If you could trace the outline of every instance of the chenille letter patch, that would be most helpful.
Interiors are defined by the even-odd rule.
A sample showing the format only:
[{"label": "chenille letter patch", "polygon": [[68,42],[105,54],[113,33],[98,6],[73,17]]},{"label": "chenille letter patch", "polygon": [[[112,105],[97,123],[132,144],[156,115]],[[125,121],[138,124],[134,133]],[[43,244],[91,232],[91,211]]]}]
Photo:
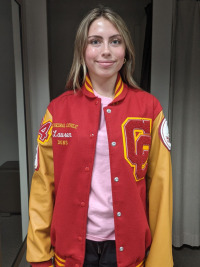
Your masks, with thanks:
[{"label": "chenille letter patch", "polygon": [[133,175],[136,181],[140,181],[141,180],[145,177],[148,165],[147,160],[148,162],[148,158],[151,142],[151,134],[152,120],[149,118],[132,117],[128,117],[122,124],[123,145],[124,147],[124,155],[125,159],[133,169]]}]

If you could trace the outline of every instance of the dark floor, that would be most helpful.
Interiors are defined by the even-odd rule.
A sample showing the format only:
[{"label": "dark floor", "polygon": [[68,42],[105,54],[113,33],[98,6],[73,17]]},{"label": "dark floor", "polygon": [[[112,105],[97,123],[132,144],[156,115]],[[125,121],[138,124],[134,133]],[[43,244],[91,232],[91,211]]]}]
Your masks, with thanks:
[{"label": "dark floor", "polygon": [[173,253],[174,263],[174,267],[200,267],[200,247],[194,247],[186,246],[186,245],[179,248],[174,248],[173,246]]},{"label": "dark floor", "polygon": [[6,214],[0,214],[0,231],[1,249],[0,254],[1,252],[1,259],[0,266],[5,267],[11,267],[13,262],[14,261],[22,243],[22,239],[21,220],[21,215],[12,215],[8,214],[4,213]]},{"label": "dark floor", "polygon": [[[26,262],[25,256],[25,252],[22,258],[20,264],[16,265],[12,265],[19,251],[22,244],[22,240],[21,235],[22,237],[21,226],[21,216],[19,215],[0,214],[0,250],[1,254],[0,259],[0,267],[27,267],[31,266]],[[200,267],[200,247],[195,247],[195,248],[188,246],[182,246],[181,248],[177,248],[173,247],[174,267]]]}]

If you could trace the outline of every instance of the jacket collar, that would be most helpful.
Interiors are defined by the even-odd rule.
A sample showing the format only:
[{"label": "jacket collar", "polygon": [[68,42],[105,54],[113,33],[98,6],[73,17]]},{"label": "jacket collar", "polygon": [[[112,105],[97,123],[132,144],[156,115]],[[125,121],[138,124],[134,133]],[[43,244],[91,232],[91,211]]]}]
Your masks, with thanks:
[{"label": "jacket collar", "polygon": [[[126,96],[128,89],[127,85],[123,82],[121,77],[119,73],[118,74],[115,87],[115,95],[113,100],[112,103],[115,103],[121,100]],[[96,98],[96,97],[93,90],[91,81],[88,74],[87,73],[86,78],[84,84],[82,88],[83,93],[87,96],[91,98]]]}]

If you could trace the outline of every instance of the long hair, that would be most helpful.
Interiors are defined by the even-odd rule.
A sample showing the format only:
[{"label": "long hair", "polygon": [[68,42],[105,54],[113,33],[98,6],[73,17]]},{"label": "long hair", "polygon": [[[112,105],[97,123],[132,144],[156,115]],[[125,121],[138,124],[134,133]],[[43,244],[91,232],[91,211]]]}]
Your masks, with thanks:
[{"label": "long hair", "polygon": [[85,78],[87,73],[87,67],[85,63],[84,56],[88,41],[88,34],[89,28],[93,21],[101,17],[103,17],[114,25],[121,35],[124,41],[125,45],[125,57],[126,61],[120,70],[120,73],[123,81],[131,87],[139,87],[136,83],[133,78],[133,74],[135,66],[135,55],[134,48],[131,37],[130,33],[125,23],[121,17],[115,12],[111,9],[106,7],[101,6],[94,9],[89,12],[84,18],[81,22],[77,31],[74,48],[74,55],[72,64],[68,79],[66,85],[66,89],[71,90],[79,89],[83,84],[85,82]]}]

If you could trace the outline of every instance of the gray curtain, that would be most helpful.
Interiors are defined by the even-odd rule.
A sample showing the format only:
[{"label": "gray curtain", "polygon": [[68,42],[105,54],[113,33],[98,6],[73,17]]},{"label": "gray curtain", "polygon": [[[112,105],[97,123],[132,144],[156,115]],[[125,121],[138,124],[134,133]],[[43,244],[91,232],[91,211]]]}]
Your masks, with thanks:
[{"label": "gray curtain", "polygon": [[172,52],[171,85],[170,118],[172,145],[173,179],[174,195],[173,231],[173,245],[179,247],[184,244],[192,246],[200,246],[200,2],[195,0],[185,0],[181,1],[177,1],[174,23],[174,28]]},{"label": "gray curtain", "polygon": [[150,3],[145,7],[146,17],[146,25],[145,36],[143,53],[142,66],[141,75],[140,86],[144,91],[150,92],[151,71],[151,58],[152,40],[152,3]]}]

